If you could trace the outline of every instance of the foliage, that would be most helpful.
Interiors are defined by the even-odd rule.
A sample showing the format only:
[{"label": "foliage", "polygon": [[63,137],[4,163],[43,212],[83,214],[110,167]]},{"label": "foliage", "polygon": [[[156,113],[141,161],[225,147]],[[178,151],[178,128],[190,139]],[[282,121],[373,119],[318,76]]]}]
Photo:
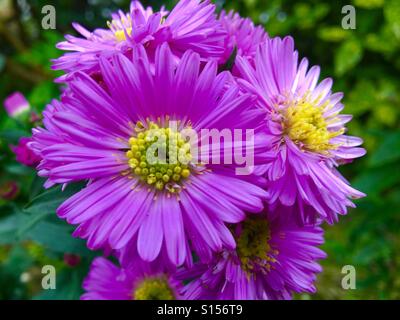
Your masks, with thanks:
[{"label": "foliage", "polygon": [[[310,298],[325,299],[400,299],[400,238],[398,234],[400,227],[400,149],[400,2],[396,0],[353,0],[357,15],[357,29],[345,30],[341,28],[342,8],[348,1],[263,0],[215,1],[219,8],[234,9],[263,25],[271,36],[292,35],[301,56],[307,56],[311,63],[321,65],[323,76],[331,76],[335,79],[334,90],[345,92],[345,112],[354,115],[355,119],[350,125],[350,134],[364,137],[368,156],[354,164],[345,165],[342,170],[360,190],[368,193],[368,198],[357,202],[358,208],[342,219],[335,228],[327,228],[325,249],[329,256],[323,264],[324,270],[318,280],[318,294]],[[82,241],[71,237],[72,228],[55,216],[55,207],[82,185],[70,185],[63,193],[59,187],[45,191],[42,187],[43,181],[35,176],[34,170],[16,163],[8,145],[17,143],[19,137],[30,135],[30,125],[8,118],[4,110],[0,107],[0,186],[10,181],[17,181],[21,190],[14,201],[0,199],[0,299],[36,298],[41,299],[78,298],[81,292],[81,283],[91,259],[96,253],[89,251]],[[13,91],[22,91],[34,109],[40,112],[51,99],[59,95],[61,89],[52,81],[58,74],[50,70],[50,60],[61,54],[53,45],[62,39],[62,34],[72,32],[70,22],[79,21],[89,28],[104,26],[110,12],[119,7],[128,8],[128,0],[115,1],[99,0],[89,2],[64,0],[57,1],[57,30],[43,31],[40,26],[41,8],[48,2],[43,0],[20,1],[0,0],[0,102]],[[46,264],[57,265],[57,290],[40,291],[41,267]],[[354,265],[357,271],[357,290],[342,290],[341,285],[343,265]],[[81,261],[77,267],[68,266],[64,258],[65,253],[80,255]],[[142,1],[159,9],[161,2],[171,6],[173,1],[155,1]],[[297,298],[306,299],[311,297],[304,295]]]}]

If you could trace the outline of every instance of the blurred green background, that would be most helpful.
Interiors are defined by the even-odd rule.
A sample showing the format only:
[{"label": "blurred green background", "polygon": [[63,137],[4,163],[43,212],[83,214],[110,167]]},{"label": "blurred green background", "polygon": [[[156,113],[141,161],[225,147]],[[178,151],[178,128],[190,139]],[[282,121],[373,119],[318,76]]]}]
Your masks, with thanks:
[{"label": "blurred green background", "polygon": [[[335,81],[334,89],[345,93],[345,113],[354,114],[354,119],[349,126],[350,134],[363,137],[369,154],[355,163],[344,166],[341,170],[357,188],[368,194],[367,198],[357,202],[358,207],[332,227],[326,227],[326,243],[324,247],[329,256],[323,263],[324,271],[318,278],[318,292],[315,296],[301,295],[298,299],[400,299],[400,124],[400,0],[297,1],[261,0],[226,1],[217,0],[218,8],[233,9],[263,25],[271,36],[293,35],[301,56],[307,56],[312,64],[321,65],[323,76],[332,76]],[[66,193],[60,193],[59,189],[42,192],[42,179],[36,178],[33,170],[16,163],[8,145],[17,143],[19,137],[29,135],[30,126],[8,118],[3,108],[0,108],[0,191],[5,190],[9,182],[16,181],[21,191],[14,200],[0,199],[0,299],[77,299],[81,293],[81,282],[95,253],[88,251],[82,241],[70,237],[71,227],[56,218],[54,212],[56,206],[79,186],[68,189]],[[65,33],[71,32],[71,22],[77,21],[89,28],[104,27],[110,13],[117,8],[127,9],[130,2],[124,0],[52,1],[0,0],[0,104],[10,92],[22,91],[34,109],[40,112],[51,99],[58,96],[60,88],[52,81],[58,74],[50,70],[50,59],[61,55],[54,46]],[[41,266],[45,264],[55,265],[57,269],[57,290],[40,291]],[[41,30],[41,8],[51,2],[57,9],[57,30]],[[343,290],[341,285],[343,265],[353,265],[357,272],[357,290]],[[342,7],[350,2],[356,9],[356,30],[341,29]],[[155,0],[142,2],[158,8],[164,3],[169,9],[174,1]]]}]

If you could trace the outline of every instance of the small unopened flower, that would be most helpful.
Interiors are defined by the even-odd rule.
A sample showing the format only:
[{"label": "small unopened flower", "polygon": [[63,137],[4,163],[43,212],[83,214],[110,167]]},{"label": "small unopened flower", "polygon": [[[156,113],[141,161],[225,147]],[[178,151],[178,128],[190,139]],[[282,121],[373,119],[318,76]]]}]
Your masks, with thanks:
[{"label": "small unopened flower", "polygon": [[4,99],[4,106],[7,113],[10,117],[15,118],[16,118],[30,110],[30,105],[22,93],[18,92],[16,92]]},{"label": "small unopened flower", "polygon": [[18,185],[15,181],[9,181],[0,186],[0,198],[6,200],[12,200],[16,198],[20,190],[19,186]]},{"label": "small unopened flower", "polygon": [[32,138],[28,137],[21,137],[17,146],[11,146],[11,150],[15,153],[16,157],[16,160],[22,164],[31,167],[35,167],[40,163],[41,159],[41,158],[30,146],[31,141],[32,143]]},{"label": "small unopened flower", "polygon": [[32,113],[31,111],[29,118],[29,122],[34,125],[38,125],[41,120],[41,116],[37,113],[33,111]]},{"label": "small unopened flower", "polygon": [[81,257],[79,256],[78,255],[65,253],[63,259],[65,264],[70,267],[74,267],[80,264],[81,261]]}]

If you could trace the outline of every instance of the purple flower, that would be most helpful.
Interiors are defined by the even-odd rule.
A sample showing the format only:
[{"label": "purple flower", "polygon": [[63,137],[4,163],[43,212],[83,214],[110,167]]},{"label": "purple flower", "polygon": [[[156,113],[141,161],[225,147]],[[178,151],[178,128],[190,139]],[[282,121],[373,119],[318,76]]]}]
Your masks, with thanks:
[{"label": "purple flower", "polygon": [[178,271],[176,279],[194,279],[181,291],[184,298],[190,300],[196,299],[247,300],[264,300],[291,299],[292,293],[314,293],[316,289],[313,283],[316,279],[316,274],[322,271],[321,266],[315,261],[326,257],[325,253],[316,247],[323,243],[323,230],[317,226],[306,226],[300,227],[294,223],[283,223],[278,219],[270,220],[266,217],[250,215],[247,219],[233,228],[237,246],[236,250],[226,250],[215,257],[211,264],[198,264],[189,270]]},{"label": "purple flower", "polygon": [[[183,130],[189,129],[199,132],[206,127],[218,130],[251,129],[257,128],[263,116],[262,112],[249,110],[255,104],[253,95],[240,93],[229,72],[217,73],[217,61],[210,61],[200,70],[201,60],[200,55],[191,51],[186,52],[176,68],[174,57],[167,44],[156,49],[155,65],[150,64],[144,47],[138,47],[133,56],[133,62],[120,53],[110,59],[100,58],[101,73],[104,79],[104,87],[98,84],[85,73],[75,73],[69,83],[70,89],[63,97],[62,102],[55,101],[45,110],[43,123],[46,129],[34,129],[35,149],[39,151],[43,160],[38,168],[40,176],[47,177],[46,188],[56,183],[63,184],[81,180],[89,180],[87,187],[62,204],[56,212],[70,223],[79,225],[74,235],[87,239],[89,248],[101,248],[122,249],[128,245],[137,246],[139,254],[144,261],[153,261],[160,255],[165,255],[174,266],[191,262],[190,242],[203,261],[211,259],[213,253],[225,248],[235,248],[235,242],[229,230],[224,223],[236,223],[245,218],[245,211],[260,212],[267,194],[260,186],[264,180],[254,176],[240,177],[236,175],[236,164],[197,164],[192,162],[191,148],[182,138]],[[169,137],[177,143],[166,146],[183,157],[174,163],[170,160],[166,163],[151,162],[148,156],[149,148],[154,144],[153,131],[167,142]],[[261,131],[255,130],[254,156],[256,162],[264,153]],[[169,125],[175,121],[180,124],[176,130],[170,130]],[[208,141],[209,151],[217,148],[216,144]],[[244,137],[237,142],[245,146],[246,142]],[[228,146],[227,142],[217,152]]]},{"label": "purple flower", "polygon": [[32,137],[23,137],[19,139],[19,142],[17,146],[11,146],[11,150],[15,153],[16,157],[16,160],[20,163],[26,166],[32,167],[36,167],[40,162],[41,161],[41,157],[32,149],[30,145],[32,141]]},{"label": "purple flower", "polygon": [[219,20],[226,31],[227,35],[225,42],[225,48],[224,61],[228,60],[235,48],[237,49],[237,54],[243,57],[254,58],[259,45],[265,42],[269,37],[262,26],[255,26],[251,19],[247,18],[243,18],[238,14],[231,10],[228,14],[223,10],[219,16]]},{"label": "purple flower", "polygon": [[335,168],[339,165],[365,155],[365,149],[357,147],[362,144],[361,138],[344,135],[346,130],[344,125],[351,120],[352,116],[339,114],[344,106],[340,103],[343,93],[331,93],[332,79],[328,78],[318,84],[320,68],[315,66],[308,70],[308,61],[304,58],[298,66],[298,55],[291,37],[279,38],[270,39],[258,49],[254,64],[239,56],[236,65],[244,80],[239,80],[244,89],[259,95],[258,106],[266,112],[265,126],[269,128],[270,136],[266,143],[270,145],[271,157],[263,168],[269,181],[267,189],[270,193],[269,201],[272,211],[281,206],[288,207],[291,214],[299,223],[313,223],[319,216],[331,224],[338,220],[338,214],[346,214],[348,207],[354,206],[350,199],[362,198],[364,194],[352,188]]},{"label": "purple flower", "polygon": [[86,292],[81,297],[82,300],[175,300],[180,298],[179,293],[181,289],[180,283],[157,267],[152,264],[146,263],[137,259],[133,269],[122,269],[117,267],[113,263],[102,257],[97,257],[92,263],[90,271],[83,283],[83,287]]},{"label": "purple flower", "polygon": [[7,113],[11,118],[15,118],[26,112],[30,110],[30,105],[29,103],[24,96],[24,95],[19,92],[15,92],[9,96],[4,100],[4,106]]},{"label": "purple flower", "polygon": [[67,41],[59,43],[57,47],[62,50],[73,51],[54,61],[53,68],[59,70],[63,70],[69,73],[79,70],[90,72],[97,72],[99,68],[98,59],[100,54],[109,56],[117,52],[122,52],[129,55],[137,44],[143,44],[148,52],[154,56],[155,49],[164,43],[168,43],[175,56],[181,57],[185,51],[190,49],[200,54],[203,59],[211,58],[220,59],[224,51],[224,42],[225,32],[216,18],[215,7],[207,0],[181,0],[169,14],[164,10],[154,13],[151,7],[145,9],[139,1],[131,1],[130,13],[117,12],[112,15],[112,20],[109,24],[109,29],[97,29],[93,33],[78,24],[73,24],[74,28],[85,38],[79,38],[69,35],[65,36]]}]

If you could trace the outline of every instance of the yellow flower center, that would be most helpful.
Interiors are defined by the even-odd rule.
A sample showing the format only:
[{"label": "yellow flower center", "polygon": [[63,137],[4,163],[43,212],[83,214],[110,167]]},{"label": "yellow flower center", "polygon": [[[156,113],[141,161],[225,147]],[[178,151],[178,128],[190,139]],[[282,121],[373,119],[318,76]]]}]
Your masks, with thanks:
[{"label": "yellow flower center", "polygon": [[120,21],[116,20],[108,21],[107,24],[110,30],[114,32],[115,39],[119,42],[124,41],[126,40],[126,36],[125,31],[130,37],[132,33],[132,27],[128,27],[124,28],[123,25],[131,25],[130,18],[128,15],[128,20],[125,19]]},{"label": "yellow flower center", "polygon": [[148,278],[142,281],[135,289],[133,293],[133,298],[136,300],[174,300],[175,298],[173,291],[170,287],[168,281],[165,277],[151,277],[153,278]]},{"label": "yellow flower center", "polygon": [[[114,34],[118,42],[125,41],[126,39],[125,31],[123,30],[117,30]],[[131,36],[132,30],[132,28],[127,28],[126,31],[129,36]]]},{"label": "yellow flower center", "polygon": [[153,187],[159,191],[166,190],[171,193],[177,193],[180,189],[179,184],[191,176],[190,162],[192,159],[190,144],[186,142],[181,133],[168,127],[164,128],[152,121],[148,121],[146,127],[139,120],[135,127],[136,135],[129,139],[130,148],[126,153],[126,157],[128,158],[128,162],[133,174],[146,184]]},{"label": "yellow flower center", "polygon": [[338,146],[331,143],[331,139],[342,134],[343,134],[343,129],[338,131],[328,131],[328,124],[324,116],[324,110],[329,101],[321,105],[318,104],[318,100],[310,102],[306,97],[288,106],[282,112],[284,120],[283,121],[284,132],[292,141],[303,149],[313,152],[325,154],[332,150],[336,149]]},{"label": "yellow flower center", "polygon": [[247,272],[250,273],[256,270],[266,272],[270,270],[272,262],[276,261],[270,254],[272,253],[277,254],[277,252],[270,247],[269,242],[271,238],[269,226],[266,219],[255,217],[250,217],[243,222],[242,222],[239,236],[236,237],[237,246],[236,251],[240,261],[242,269]]}]

